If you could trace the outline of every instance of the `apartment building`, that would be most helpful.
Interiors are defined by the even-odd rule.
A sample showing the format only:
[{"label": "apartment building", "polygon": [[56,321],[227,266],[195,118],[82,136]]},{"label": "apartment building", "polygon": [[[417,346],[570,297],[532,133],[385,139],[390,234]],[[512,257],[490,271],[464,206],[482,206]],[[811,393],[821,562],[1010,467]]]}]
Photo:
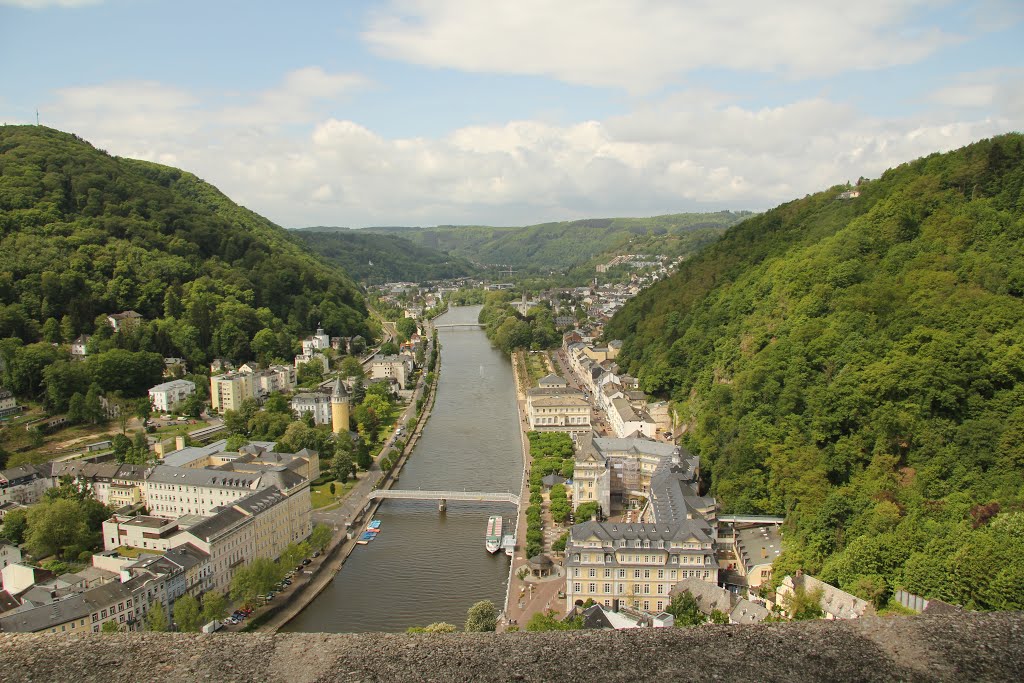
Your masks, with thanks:
[{"label": "apartment building", "polygon": [[159,412],[168,412],[173,411],[184,402],[187,398],[195,393],[196,388],[194,383],[187,380],[177,379],[154,386],[148,392],[153,410]]},{"label": "apartment building", "polygon": [[255,378],[252,373],[238,372],[234,372],[211,376],[211,403],[213,410],[223,413],[228,410],[238,410],[245,399],[256,397],[256,385]]}]

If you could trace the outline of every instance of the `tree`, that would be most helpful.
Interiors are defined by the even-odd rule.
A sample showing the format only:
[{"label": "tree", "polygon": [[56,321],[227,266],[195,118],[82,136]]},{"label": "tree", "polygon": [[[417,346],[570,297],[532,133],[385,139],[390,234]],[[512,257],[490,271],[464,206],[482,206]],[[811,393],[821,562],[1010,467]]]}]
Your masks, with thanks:
[{"label": "tree", "polygon": [[178,598],[174,603],[173,614],[174,612],[174,620],[177,625],[179,631],[186,632],[198,632],[203,623],[200,611],[199,601],[191,595],[186,594]]},{"label": "tree", "polygon": [[332,473],[335,478],[343,484],[347,482],[349,477],[355,474],[355,468],[350,454],[343,451],[338,451],[335,455],[332,462]]},{"label": "tree", "polygon": [[674,595],[670,604],[665,611],[674,616],[675,620],[675,626],[680,627],[689,627],[699,625],[705,623],[706,619],[700,611],[697,603],[693,596],[687,591],[682,591]]},{"label": "tree", "polygon": [[13,544],[18,545],[22,544],[25,540],[25,536],[28,526],[27,516],[27,511],[23,509],[16,509],[7,513],[4,519],[1,535]]},{"label": "tree", "polygon": [[391,407],[388,401],[378,395],[367,392],[366,398],[353,412],[360,432],[370,444],[377,440],[378,433],[384,422],[390,415]]},{"label": "tree", "polygon": [[713,609],[708,620],[712,623],[717,624],[729,624],[729,616],[728,614],[717,609]]},{"label": "tree", "polygon": [[145,621],[146,630],[156,632],[165,632],[169,630],[168,618],[163,606],[159,603],[154,603],[146,614]]},{"label": "tree", "polygon": [[341,376],[345,378],[357,378],[361,379],[365,376],[362,365],[356,357],[352,356],[347,356],[342,359],[340,367]]},{"label": "tree", "polygon": [[524,630],[534,632],[572,630],[579,630],[583,628],[582,617],[578,616],[567,620],[559,620],[554,610],[549,610],[545,613],[536,613],[529,619]]},{"label": "tree", "polygon": [[25,539],[29,551],[36,557],[43,557],[54,554],[61,558],[66,550],[87,544],[88,529],[79,504],[75,501],[64,499],[44,500],[28,509],[28,528]]},{"label": "tree", "polygon": [[303,542],[302,544],[291,543],[283,550],[279,560],[279,564],[286,568],[295,566],[298,564],[310,554],[310,548],[308,543]]},{"label": "tree", "polygon": [[399,335],[400,341],[408,341],[417,330],[417,324],[414,318],[404,317],[397,321],[396,325],[396,329]]},{"label": "tree", "polygon": [[444,622],[434,622],[425,627],[409,627],[406,632],[410,634],[425,633],[454,633],[458,630],[456,626],[452,624]]},{"label": "tree", "polygon": [[330,542],[333,536],[332,530],[327,526],[323,524],[317,524],[313,529],[309,539],[309,543],[312,548],[322,551]]},{"label": "tree", "polygon": [[793,620],[809,620],[822,618],[824,613],[820,605],[823,592],[821,588],[809,591],[805,591],[802,587],[798,586],[796,590],[784,598],[784,608]]},{"label": "tree", "polygon": [[238,452],[243,447],[249,443],[248,439],[246,437],[239,434],[232,434],[227,440],[225,447],[225,450],[229,452]]},{"label": "tree", "polygon": [[221,620],[226,614],[227,603],[223,594],[219,592],[208,592],[203,595],[201,617],[202,623],[207,623]]},{"label": "tree", "polygon": [[285,575],[285,568],[281,565],[266,558],[258,558],[237,570],[231,582],[231,596],[233,600],[245,603],[253,602],[260,595],[267,593]]},{"label": "tree", "polygon": [[101,629],[101,633],[121,633],[121,628],[116,621],[111,620],[103,623]]},{"label": "tree", "polygon": [[496,631],[498,611],[493,602],[487,600],[483,600],[476,603],[469,608],[467,612],[467,617],[464,629],[467,632],[481,632]]},{"label": "tree", "polygon": [[393,355],[397,355],[399,350],[398,346],[392,341],[388,341],[381,345],[379,353],[385,356]]}]

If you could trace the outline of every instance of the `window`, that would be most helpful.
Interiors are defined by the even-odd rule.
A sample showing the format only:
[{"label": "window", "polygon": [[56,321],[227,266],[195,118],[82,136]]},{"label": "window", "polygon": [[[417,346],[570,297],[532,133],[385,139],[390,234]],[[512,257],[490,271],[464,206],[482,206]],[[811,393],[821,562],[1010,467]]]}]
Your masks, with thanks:
[{"label": "window", "polygon": [[634,578],[639,579],[641,575],[641,570],[637,569],[635,569],[634,572]]},{"label": "window", "polygon": [[582,591],[582,584],[577,582],[578,583],[574,583],[574,593],[581,593]]},{"label": "window", "polygon": [[664,577],[664,570],[658,570],[657,574],[657,578],[659,579],[663,579]]},{"label": "window", "polygon": [[611,591],[611,584],[609,583],[605,583],[604,586],[604,590],[603,592],[607,594],[612,592]]},{"label": "window", "polygon": [[589,583],[588,586],[588,593],[592,593],[590,594],[596,593],[596,584],[594,583]]},{"label": "window", "polygon": [[596,569],[592,567],[589,571],[589,577],[591,578],[595,578],[596,576]]}]

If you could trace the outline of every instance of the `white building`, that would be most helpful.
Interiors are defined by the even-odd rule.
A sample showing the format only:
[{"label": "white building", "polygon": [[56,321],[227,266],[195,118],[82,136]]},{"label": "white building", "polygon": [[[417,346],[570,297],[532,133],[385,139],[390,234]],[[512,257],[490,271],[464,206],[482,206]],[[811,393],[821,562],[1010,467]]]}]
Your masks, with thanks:
[{"label": "white building", "polygon": [[189,397],[195,393],[196,389],[195,384],[191,381],[179,379],[153,386],[149,391],[150,400],[154,410],[160,412],[172,412]]},{"label": "white building", "polygon": [[371,378],[377,379],[384,378],[394,379],[404,389],[407,385],[407,381],[413,372],[414,360],[411,356],[403,355],[397,355],[383,356],[378,354],[373,357],[371,364]]},{"label": "white building", "polygon": [[245,399],[256,397],[256,386],[253,374],[238,372],[211,376],[211,404],[213,409],[220,412],[228,410],[238,410]]}]

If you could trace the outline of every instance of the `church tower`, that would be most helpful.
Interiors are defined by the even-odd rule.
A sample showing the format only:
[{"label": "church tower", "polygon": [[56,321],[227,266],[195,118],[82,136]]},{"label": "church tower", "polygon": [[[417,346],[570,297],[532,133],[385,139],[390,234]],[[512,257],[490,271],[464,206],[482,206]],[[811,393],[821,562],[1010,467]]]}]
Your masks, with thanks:
[{"label": "church tower", "polygon": [[350,398],[340,378],[337,378],[331,396],[332,431],[336,434],[349,431],[349,420]]}]

